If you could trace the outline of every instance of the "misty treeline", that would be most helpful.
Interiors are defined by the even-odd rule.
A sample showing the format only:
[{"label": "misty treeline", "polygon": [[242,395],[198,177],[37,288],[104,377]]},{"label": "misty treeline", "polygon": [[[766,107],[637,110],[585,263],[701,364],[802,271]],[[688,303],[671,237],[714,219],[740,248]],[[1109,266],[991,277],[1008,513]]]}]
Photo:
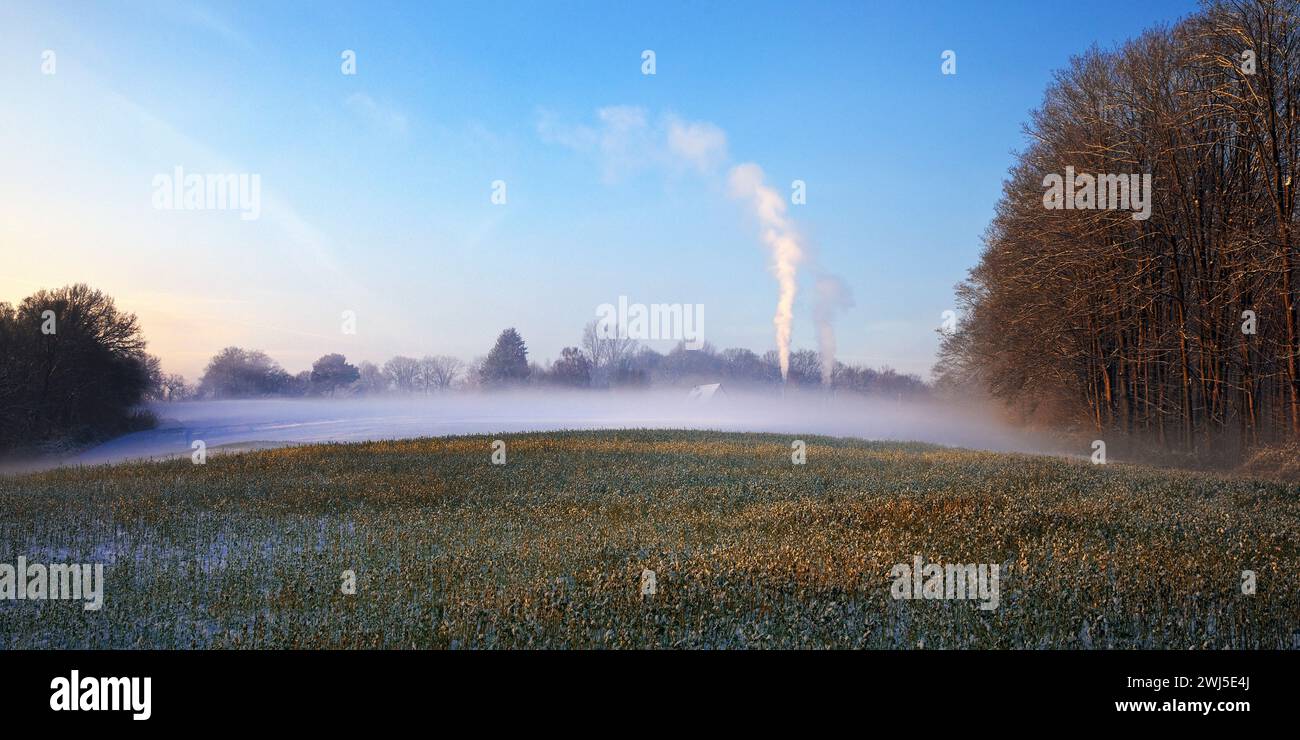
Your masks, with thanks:
[{"label": "misty treeline", "polygon": [[[1030,419],[1119,437],[1180,452],[1233,451],[1300,438],[1300,380],[1297,376],[1297,248],[1293,232],[1300,167],[1300,19],[1295,2],[1213,3],[1173,27],[1155,29],[1111,52],[1089,50],[1058,73],[1026,130],[1031,142],[1011,170],[979,263],[957,290],[962,321],[943,341],[937,373],[940,385],[962,387],[977,384]],[[1104,207],[1049,210],[1049,175],[1065,176],[1067,166],[1077,173],[1152,174],[1150,218]]]},{"label": "misty treeline", "polygon": [[158,359],[145,354],[145,342],[135,315],[118,310],[111,298],[80,283],[52,291],[40,290],[15,306],[0,302],[0,452],[19,448],[30,449],[81,444],[153,425],[153,417],[138,405],[161,381]]},{"label": "misty treeline", "polygon": [[[293,396],[340,396],[393,394],[429,394],[456,389],[492,389],[512,387],[642,388],[654,385],[684,386],[720,382],[735,386],[775,386],[781,382],[775,351],[759,356],[746,349],[717,350],[710,345],[690,351],[681,344],[664,354],[625,338],[601,336],[594,321],[584,329],[579,346],[564,348],[556,361],[543,365],[529,360],[526,343],[514,328],[504,330],[486,355],[468,363],[451,356],[393,357],[381,365],[369,362],[351,363],[340,353],[325,354],[309,369],[293,375],[263,351],[229,347],[212,357],[197,385],[162,371],[159,359],[147,353],[145,339],[135,315],[118,309],[111,297],[84,284],[35,292],[16,306],[0,301],[0,451],[69,449],[157,424],[145,401]],[[832,382],[834,389],[913,399],[928,394],[930,387],[916,376],[837,363]],[[813,388],[822,384],[818,353],[806,350],[792,353],[789,383]]]},{"label": "misty treeline", "polygon": [[[779,386],[781,379],[775,350],[760,356],[747,349],[733,348],[720,351],[708,343],[693,351],[681,344],[664,354],[625,337],[603,336],[594,320],[583,329],[580,345],[563,348],[558,359],[544,364],[531,361],[526,343],[514,327],[503,330],[487,354],[468,363],[447,355],[415,357],[395,356],[381,365],[366,361],[352,364],[341,354],[324,354],[310,369],[292,375],[264,352],[229,346],[211,359],[197,385],[191,386],[173,375],[158,396],[172,401],[193,398],[246,398],[264,396],[341,396],[395,394],[430,394],[455,390],[486,390],[526,387],[624,389],[721,383],[734,387]],[[899,398],[914,399],[928,394],[929,387],[918,376],[837,363],[832,380],[833,389]],[[803,387],[820,387],[822,382],[819,354],[808,349],[792,353],[788,383]]]}]

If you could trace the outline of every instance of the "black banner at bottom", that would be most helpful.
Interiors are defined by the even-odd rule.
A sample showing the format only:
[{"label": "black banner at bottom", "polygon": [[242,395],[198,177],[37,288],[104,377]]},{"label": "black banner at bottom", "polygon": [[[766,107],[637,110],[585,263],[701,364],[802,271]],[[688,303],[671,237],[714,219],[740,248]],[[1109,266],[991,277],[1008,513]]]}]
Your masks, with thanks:
[{"label": "black banner at bottom", "polygon": [[132,729],[246,727],[280,723],[298,727],[372,724],[376,718],[417,722],[487,711],[491,723],[566,714],[576,721],[597,716],[641,724],[712,713],[713,724],[766,722],[774,713],[832,717],[858,712],[931,722],[995,721],[1002,726],[1041,719],[1067,725],[1163,725],[1212,724],[1223,727],[1278,721],[1294,707],[1296,656],[1279,652],[913,652],[722,653],[506,652],[50,652],[0,652],[0,702],[5,720],[36,721],[41,726],[130,724]]}]

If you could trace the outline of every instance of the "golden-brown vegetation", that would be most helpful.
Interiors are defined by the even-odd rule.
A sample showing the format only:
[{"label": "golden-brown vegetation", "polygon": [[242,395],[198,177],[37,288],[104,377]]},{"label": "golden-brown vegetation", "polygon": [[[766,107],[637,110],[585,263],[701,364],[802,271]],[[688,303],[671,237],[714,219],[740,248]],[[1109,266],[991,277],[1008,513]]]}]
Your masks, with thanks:
[{"label": "golden-brown vegetation", "polygon": [[[79,602],[0,601],[0,647],[310,648],[862,647],[873,648],[1290,648],[1300,619],[1300,489],[1293,485],[1048,458],[809,437],[807,465],[791,465],[789,436],[672,431],[527,434],[508,436],[508,465],[490,465],[490,436],[286,448],[210,458],[204,467],[181,461],[60,470],[0,479],[0,561],[106,562],[104,609],[85,612]],[[1002,564],[1000,606],[983,612],[973,602],[893,600],[889,569],[916,554],[929,561]],[[657,594],[644,600],[639,593],[640,574],[656,570]],[[356,595],[341,594],[341,573],[351,568],[357,575]],[[1258,593],[1242,594],[1242,570],[1258,573]]]}]

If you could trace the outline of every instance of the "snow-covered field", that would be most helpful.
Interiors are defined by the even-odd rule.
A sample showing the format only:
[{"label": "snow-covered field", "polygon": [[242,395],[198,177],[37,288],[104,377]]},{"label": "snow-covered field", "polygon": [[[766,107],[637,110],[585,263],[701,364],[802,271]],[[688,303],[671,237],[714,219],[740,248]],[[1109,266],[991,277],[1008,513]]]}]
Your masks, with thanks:
[{"label": "snow-covered field", "polygon": [[869,399],[855,395],[792,394],[784,396],[733,393],[704,401],[688,399],[683,391],[620,393],[550,391],[489,394],[452,394],[430,397],[367,399],[280,399],[160,403],[152,406],[160,421],[158,428],[124,436],[70,457],[41,461],[36,467],[111,463],[125,460],[190,456],[192,441],[203,440],[209,453],[281,445],[327,442],[351,442],[431,436],[611,428],[678,428],[830,435],[877,439],[919,441],[997,451],[1040,451],[1026,439],[982,419],[941,406]]}]

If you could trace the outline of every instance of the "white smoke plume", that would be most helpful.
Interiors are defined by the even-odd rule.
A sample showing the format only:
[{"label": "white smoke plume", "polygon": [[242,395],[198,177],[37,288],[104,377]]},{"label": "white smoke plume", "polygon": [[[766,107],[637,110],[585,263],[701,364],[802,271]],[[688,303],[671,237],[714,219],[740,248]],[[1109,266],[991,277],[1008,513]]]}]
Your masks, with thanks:
[{"label": "white smoke plume", "polygon": [[779,296],[773,321],[774,325],[782,380],[788,377],[794,302],[797,290],[797,268],[805,254],[800,238],[786,214],[787,203],[780,193],[765,184],[763,170],[755,163],[746,163],[732,167],[729,178],[732,197],[749,201],[759,219],[762,229],[762,239],[769,249],[771,256],[770,268],[778,283]]},{"label": "white smoke plume", "polygon": [[823,387],[830,387],[835,365],[836,341],[832,322],[836,313],[853,305],[852,293],[846,283],[836,276],[823,274],[818,276],[815,285],[815,299],[813,312],[818,336],[818,348]]}]

